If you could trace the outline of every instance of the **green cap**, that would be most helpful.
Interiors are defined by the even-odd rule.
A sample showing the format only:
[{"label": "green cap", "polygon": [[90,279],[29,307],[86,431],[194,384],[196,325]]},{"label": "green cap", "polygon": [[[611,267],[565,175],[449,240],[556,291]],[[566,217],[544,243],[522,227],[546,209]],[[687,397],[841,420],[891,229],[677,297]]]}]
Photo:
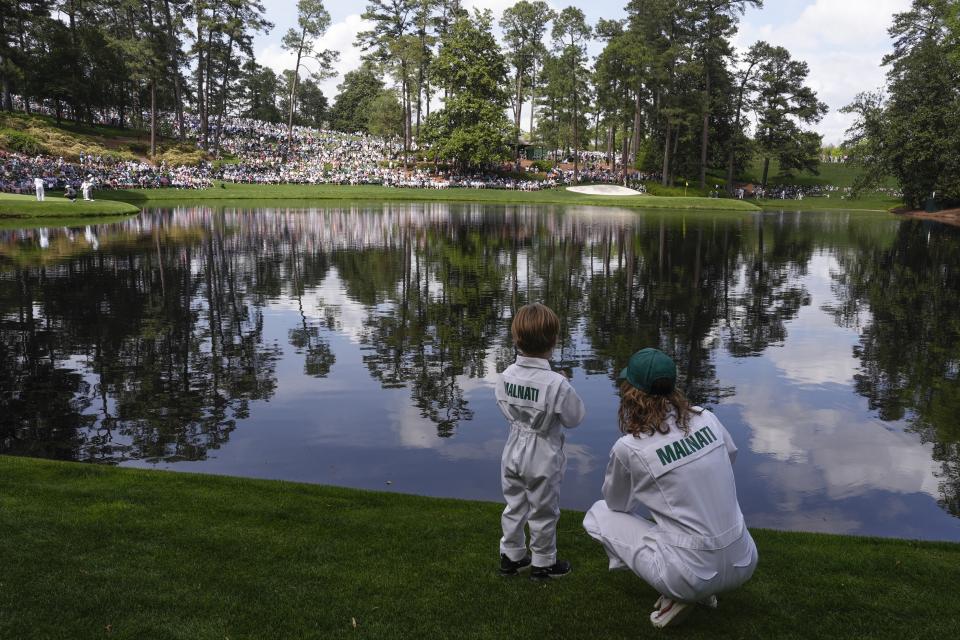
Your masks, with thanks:
[{"label": "green cap", "polygon": [[[676,379],[676,366],[671,358],[659,350],[652,348],[645,348],[632,355],[627,366],[622,370],[619,376],[620,379],[625,379],[633,386],[649,394],[660,395],[665,395],[673,390]],[[656,385],[656,391],[653,390],[654,382],[664,381]]]}]

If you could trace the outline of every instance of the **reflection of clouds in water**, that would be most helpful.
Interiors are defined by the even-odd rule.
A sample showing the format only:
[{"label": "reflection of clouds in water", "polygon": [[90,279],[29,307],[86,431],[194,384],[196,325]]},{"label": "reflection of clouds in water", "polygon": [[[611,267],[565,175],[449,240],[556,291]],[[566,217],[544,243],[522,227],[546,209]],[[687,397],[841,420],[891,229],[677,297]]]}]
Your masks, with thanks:
[{"label": "reflection of clouds in water", "polygon": [[[861,412],[849,408],[813,409],[796,394],[784,398],[784,386],[756,381],[738,383],[737,404],[741,405],[744,420],[751,429],[750,448],[753,452],[770,456],[781,463],[764,475],[779,489],[783,500],[798,506],[798,501],[805,493],[826,493],[832,500],[861,495],[874,490],[884,490],[899,493],[923,492],[935,498],[939,496],[938,484],[934,474],[936,467],[932,460],[932,445],[922,445],[914,435],[889,429],[881,422],[863,417]],[[806,463],[803,467],[794,467],[797,462]]]},{"label": "reflection of clouds in water", "polygon": [[[834,320],[821,307],[833,302],[831,271],[840,268],[832,256],[820,252],[811,259],[808,275],[802,280],[813,300],[812,304],[802,308],[797,318],[789,323],[789,339],[784,346],[767,349],[763,357],[775,366],[779,375],[769,376],[754,371],[747,379],[729,378],[737,387],[735,402],[741,406],[744,420],[751,429],[749,449],[777,461],[757,465],[756,470],[778,493],[778,503],[783,511],[799,510],[804,496],[824,493],[832,499],[841,499],[877,490],[905,493],[923,492],[936,498],[940,495],[930,446],[921,444],[916,437],[865,415],[861,403],[837,392],[837,385],[850,386],[858,364],[851,350],[859,337],[855,331],[837,327]],[[810,385],[820,388],[815,395],[810,395]]]},{"label": "reflection of clouds in water", "polygon": [[[331,312],[336,321],[338,331],[356,344],[360,343],[365,330],[365,325],[369,312],[366,307],[350,298],[336,268],[332,266],[326,276],[318,287],[307,289],[302,296],[303,312],[309,320],[321,320],[326,318],[328,312]],[[295,297],[284,297],[270,303],[269,309],[300,311],[300,300]]]},{"label": "reflection of clouds in water", "polygon": [[[421,415],[420,410],[405,398],[398,398],[386,412],[391,427],[397,435],[401,447],[434,450],[439,456],[451,460],[499,461],[508,435],[508,429],[498,410],[494,425],[483,425],[477,428],[496,434],[496,437],[478,441],[463,440],[458,433],[448,439],[438,437],[436,424]],[[596,467],[596,460],[589,447],[585,445],[567,443],[564,447],[567,459],[567,471],[579,476],[589,476]],[[492,391],[488,402],[494,403]]]},{"label": "reflection of clouds in water", "polygon": [[835,319],[823,310],[824,305],[835,303],[836,299],[831,290],[833,279],[830,273],[841,268],[834,257],[820,252],[812,258],[809,264],[809,273],[801,282],[811,296],[811,304],[800,308],[798,315],[789,325],[789,339],[781,346],[771,347],[765,355],[790,381],[800,384],[819,385],[829,383],[851,385],[859,363],[853,356],[852,350],[859,337],[856,331],[837,328]]}]

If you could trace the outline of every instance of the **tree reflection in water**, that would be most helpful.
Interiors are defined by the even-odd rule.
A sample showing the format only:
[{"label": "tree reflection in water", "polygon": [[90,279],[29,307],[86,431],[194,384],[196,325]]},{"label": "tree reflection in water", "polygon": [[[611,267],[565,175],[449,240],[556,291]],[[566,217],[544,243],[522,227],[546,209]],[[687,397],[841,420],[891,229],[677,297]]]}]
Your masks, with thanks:
[{"label": "tree reflection in water", "polygon": [[0,411],[0,453],[35,454],[38,446],[52,447],[56,458],[118,462],[123,459],[198,460],[225,442],[238,421],[248,416],[250,401],[271,397],[277,384],[273,369],[278,347],[264,344],[262,309],[248,299],[258,292],[253,261],[246,259],[224,235],[197,232],[170,226],[137,235],[122,227],[116,237],[100,238],[99,252],[83,246],[53,265],[5,264],[3,270],[2,385],[4,405]]},{"label": "tree reflection in water", "polygon": [[[958,234],[917,224],[852,224],[847,217],[809,214],[696,215],[435,204],[228,212],[188,209],[145,214],[130,222],[95,229],[98,249],[82,233],[49,231],[50,251],[40,252],[33,232],[0,232],[0,453],[101,461],[204,459],[250,413],[251,401],[271,399],[278,386],[277,364],[288,347],[308,377],[337,377],[336,333],[358,342],[367,372],[381,387],[409,389],[410,406],[435,425],[437,436],[450,437],[472,416],[468,381],[490,377],[515,359],[508,326],[516,307],[539,299],[557,310],[563,323],[555,358],[557,367],[608,377],[611,382],[634,349],[656,344],[677,360],[684,389],[695,402],[712,405],[736,392],[717,378],[717,357],[755,357],[786,342],[789,322],[812,300],[802,281],[815,254],[827,252],[841,263],[834,277],[840,302],[831,310],[841,326],[863,326],[857,388],[886,421],[907,417],[942,465],[942,506],[957,514],[960,489],[956,410],[960,409],[957,309],[960,303]],[[278,305],[296,319],[283,327],[287,346],[271,340],[264,311]]]},{"label": "tree reflection in water", "polygon": [[838,255],[842,268],[835,276],[842,304],[834,312],[838,322],[845,326],[861,326],[861,339],[854,353],[861,363],[855,381],[856,389],[883,420],[907,420],[923,442],[933,444],[933,457],[941,466],[940,480],[941,506],[954,515],[960,515],[960,429],[957,418],[960,413],[960,320],[956,311],[960,306],[960,232],[955,229],[918,221],[907,221],[900,225],[892,242],[881,246],[874,245]]}]

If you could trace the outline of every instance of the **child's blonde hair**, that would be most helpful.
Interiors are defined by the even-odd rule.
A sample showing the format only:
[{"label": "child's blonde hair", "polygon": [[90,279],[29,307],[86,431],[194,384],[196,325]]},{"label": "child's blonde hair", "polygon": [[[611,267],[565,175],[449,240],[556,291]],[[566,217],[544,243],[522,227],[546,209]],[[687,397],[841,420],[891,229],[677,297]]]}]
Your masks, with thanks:
[{"label": "child's blonde hair", "polygon": [[529,355],[542,355],[551,351],[556,344],[559,332],[559,317],[548,307],[540,303],[534,303],[523,306],[519,309],[513,319],[511,329],[514,344],[523,353]]},{"label": "child's blonde hair", "polygon": [[669,433],[670,427],[666,417],[672,412],[675,416],[676,426],[685,434],[689,434],[689,424],[690,414],[695,411],[680,389],[673,389],[669,393],[661,395],[648,394],[632,385],[626,380],[621,383],[621,402],[618,416],[620,432],[638,437],[642,434],[649,435]]}]

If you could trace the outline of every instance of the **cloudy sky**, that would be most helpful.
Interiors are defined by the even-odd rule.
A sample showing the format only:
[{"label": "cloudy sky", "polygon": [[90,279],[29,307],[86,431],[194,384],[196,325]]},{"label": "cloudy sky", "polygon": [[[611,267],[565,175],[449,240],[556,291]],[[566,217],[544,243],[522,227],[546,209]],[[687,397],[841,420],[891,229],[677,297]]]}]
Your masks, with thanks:
[{"label": "cloudy sky", "polygon": [[[830,106],[830,112],[816,128],[824,137],[825,143],[840,143],[850,118],[837,112],[859,92],[878,88],[883,84],[884,72],[879,60],[891,49],[887,31],[894,13],[907,10],[910,0],[766,0],[764,8],[747,12],[734,44],[743,49],[760,39],[788,48],[795,58],[807,61],[811,70],[809,81],[822,100]],[[340,75],[324,84],[324,92],[332,102],[343,74],[360,64],[360,52],[354,45],[355,35],[366,27],[360,16],[366,7],[366,0],[328,0],[326,4],[333,21],[321,47],[337,50],[342,54],[336,68]],[[257,61],[278,71],[293,66],[292,58],[283,52],[280,46],[281,36],[296,22],[296,3],[292,0],[266,0],[267,16],[276,25],[270,33],[257,38],[256,47]],[[571,4],[582,8],[591,24],[600,18],[618,18],[623,16],[624,0],[548,0],[557,10]],[[464,0],[464,6],[492,9],[497,16],[516,0]],[[600,45],[595,45],[591,53],[598,53]]]}]

